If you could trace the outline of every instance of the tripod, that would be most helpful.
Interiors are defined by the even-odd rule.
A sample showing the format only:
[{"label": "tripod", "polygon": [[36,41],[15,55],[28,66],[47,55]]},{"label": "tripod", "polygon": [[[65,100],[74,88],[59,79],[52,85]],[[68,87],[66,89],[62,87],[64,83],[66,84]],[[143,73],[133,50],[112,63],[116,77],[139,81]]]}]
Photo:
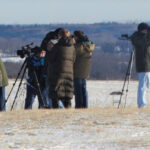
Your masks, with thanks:
[{"label": "tripod", "polygon": [[[135,52],[135,50],[133,50],[130,55],[130,58],[127,69],[124,81],[121,94],[120,95],[119,103],[118,104],[118,108],[120,108],[120,106],[124,92],[124,89],[126,91],[125,95],[125,98],[124,109],[126,105],[126,102],[128,94],[128,90],[129,84],[131,77],[131,73],[133,65],[134,58]],[[125,89],[126,87],[126,90]]]},{"label": "tripod", "polygon": [[[32,56],[28,56],[23,63],[19,72],[18,73],[17,77],[10,91],[10,93],[9,93],[4,105],[5,106],[11,94],[18,79],[22,72],[22,74],[21,79],[19,84],[17,90],[16,94],[11,107],[11,111],[13,109],[15,102],[18,96],[19,91],[22,84],[22,82],[24,78],[24,76],[28,67],[28,62],[31,57]],[[42,102],[42,107],[44,108],[48,108],[46,106],[46,103],[43,98],[42,95],[39,82],[38,81],[37,74],[36,74],[34,66],[32,66],[34,79],[35,81],[35,89],[37,92],[38,99],[41,104]]]}]

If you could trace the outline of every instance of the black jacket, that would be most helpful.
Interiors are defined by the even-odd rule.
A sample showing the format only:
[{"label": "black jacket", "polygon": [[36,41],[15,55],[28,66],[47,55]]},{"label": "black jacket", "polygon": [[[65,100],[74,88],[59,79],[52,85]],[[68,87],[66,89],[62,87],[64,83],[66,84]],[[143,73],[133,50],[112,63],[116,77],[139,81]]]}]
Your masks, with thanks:
[{"label": "black jacket", "polygon": [[51,31],[52,32],[47,33],[43,40],[42,40],[41,44],[41,48],[43,48],[46,52],[47,50],[47,45],[49,41],[56,38],[55,36],[55,32]]},{"label": "black jacket", "polygon": [[136,67],[136,71],[139,72],[150,72],[150,39],[149,35],[147,35],[137,32],[135,32],[131,37],[132,44],[134,45],[135,51],[135,55]]}]

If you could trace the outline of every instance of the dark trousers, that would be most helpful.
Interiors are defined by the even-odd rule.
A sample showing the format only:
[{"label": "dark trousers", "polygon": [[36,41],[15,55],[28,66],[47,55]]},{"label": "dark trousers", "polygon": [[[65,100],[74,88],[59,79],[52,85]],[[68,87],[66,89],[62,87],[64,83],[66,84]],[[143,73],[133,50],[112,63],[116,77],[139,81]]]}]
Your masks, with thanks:
[{"label": "dark trousers", "polygon": [[88,108],[88,95],[86,87],[86,79],[79,78],[75,78],[74,81],[74,87],[75,101],[75,108]]},{"label": "dark trousers", "polygon": [[71,99],[65,99],[61,100],[63,104],[64,108],[71,108]]},{"label": "dark trousers", "polygon": [[52,99],[52,108],[57,109],[59,108],[58,101],[58,99]]},{"label": "dark trousers", "polygon": [[25,102],[25,109],[32,109],[32,105],[35,99],[36,95],[38,96],[39,106],[38,108],[43,108],[43,101],[41,100],[38,92],[37,89],[29,85],[27,85],[27,90]]},{"label": "dark trousers", "polygon": [[0,111],[5,111],[6,110],[5,99],[5,87],[0,87]]}]

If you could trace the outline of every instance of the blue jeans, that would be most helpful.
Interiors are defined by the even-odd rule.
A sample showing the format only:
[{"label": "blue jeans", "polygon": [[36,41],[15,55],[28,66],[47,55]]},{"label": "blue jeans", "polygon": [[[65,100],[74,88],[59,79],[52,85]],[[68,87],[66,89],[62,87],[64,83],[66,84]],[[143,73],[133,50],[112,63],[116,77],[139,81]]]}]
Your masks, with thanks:
[{"label": "blue jeans", "polygon": [[147,105],[146,100],[146,92],[147,90],[150,86],[150,72],[140,72],[142,73],[138,73],[139,82],[138,89],[138,97],[137,101],[138,105],[139,108],[143,107]]},{"label": "blue jeans", "polygon": [[88,108],[88,93],[86,87],[86,79],[79,78],[75,78],[74,81],[74,87],[75,101],[75,108]]},{"label": "blue jeans", "polygon": [[46,84],[46,86],[42,93],[44,99],[45,99],[47,106],[47,108],[52,108],[52,100],[53,99],[49,98],[49,90],[50,86]]},{"label": "blue jeans", "polygon": [[0,87],[0,111],[5,111],[6,110],[5,99],[5,87]]}]

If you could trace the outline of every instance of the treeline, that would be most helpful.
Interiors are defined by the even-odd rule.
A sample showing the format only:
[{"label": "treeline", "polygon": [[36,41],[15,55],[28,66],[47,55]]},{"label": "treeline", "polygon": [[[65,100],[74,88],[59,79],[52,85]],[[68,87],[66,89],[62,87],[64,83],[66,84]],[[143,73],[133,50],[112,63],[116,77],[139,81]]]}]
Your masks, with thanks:
[{"label": "treeline", "polygon": [[[137,24],[133,23],[132,24],[110,23],[98,23],[94,24],[60,24],[38,25],[0,25],[0,53],[4,53],[8,55],[16,55],[16,51],[17,49],[21,49],[22,46],[29,43],[34,42],[35,45],[39,45],[46,34],[46,33],[59,27],[66,28],[70,30],[72,32],[76,30],[83,30],[96,45],[96,48],[93,55],[92,66],[92,68],[90,78],[95,79],[123,79],[126,71],[129,57],[132,47],[130,41],[122,40],[120,40],[121,34],[128,34],[130,35],[136,30]],[[6,63],[6,66],[8,70],[10,78],[16,76],[16,71],[11,71],[11,68],[12,68],[16,67],[16,69],[19,68],[20,64],[16,64],[12,67],[12,63]],[[133,71],[133,77],[135,80],[136,76],[135,71]]]}]

